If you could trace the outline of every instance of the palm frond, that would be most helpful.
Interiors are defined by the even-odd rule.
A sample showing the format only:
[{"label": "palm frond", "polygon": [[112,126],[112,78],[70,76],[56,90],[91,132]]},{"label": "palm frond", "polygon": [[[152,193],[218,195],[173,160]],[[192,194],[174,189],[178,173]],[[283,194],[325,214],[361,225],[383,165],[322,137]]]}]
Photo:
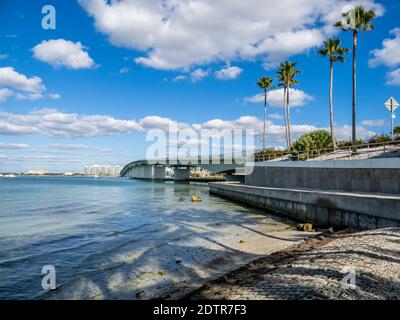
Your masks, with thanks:
[{"label": "palm frond", "polygon": [[347,48],[342,48],[340,39],[336,38],[331,38],[329,39],[324,41],[323,46],[323,48],[318,51],[319,54],[323,56],[329,56],[330,61],[335,61],[344,62],[344,58],[343,56],[350,50]]}]

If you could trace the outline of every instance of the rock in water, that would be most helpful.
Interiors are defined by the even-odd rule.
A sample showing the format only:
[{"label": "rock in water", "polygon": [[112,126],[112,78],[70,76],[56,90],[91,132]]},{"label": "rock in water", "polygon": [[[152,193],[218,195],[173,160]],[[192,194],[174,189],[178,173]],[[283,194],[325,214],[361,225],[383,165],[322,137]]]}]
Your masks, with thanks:
[{"label": "rock in water", "polygon": [[179,199],[180,202],[184,202],[186,200],[184,196],[181,196]]},{"label": "rock in water", "polygon": [[310,232],[314,232],[315,230],[313,229],[313,225],[309,223],[305,223],[307,224],[298,224],[297,228],[302,231]]},{"label": "rock in water", "polygon": [[201,202],[202,201],[200,197],[198,196],[192,196],[191,199],[192,202]]}]

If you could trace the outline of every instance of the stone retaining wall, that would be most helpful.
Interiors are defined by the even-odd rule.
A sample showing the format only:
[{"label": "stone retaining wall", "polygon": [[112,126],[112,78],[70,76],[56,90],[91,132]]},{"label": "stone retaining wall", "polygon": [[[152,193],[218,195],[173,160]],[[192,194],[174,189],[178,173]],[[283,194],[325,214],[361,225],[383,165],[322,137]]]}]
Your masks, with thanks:
[{"label": "stone retaining wall", "polygon": [[299,189],[279,188],[261,187],[230,183],[210,183],[209,186],[210,193],[225,197],[230,199],[262,208],[266,209],[275,213],[304,222],[308,222],[323,226],[347,226],[361,228],[378,228],[392,226],[400,226],[400,196],[356,193],[333,191],[324,191],[308,189]]},{"label": "stone retaining wall", "polygon": [[274,166],[256,166],[251,174],[246,177],[245,185],[249,185],[279,188],[305,188],[321,190],[339,190],[351,192],[383,193],[384,194],[400,194],[400,168],[338,168],[306,167],[284,166],[280,167]]}]

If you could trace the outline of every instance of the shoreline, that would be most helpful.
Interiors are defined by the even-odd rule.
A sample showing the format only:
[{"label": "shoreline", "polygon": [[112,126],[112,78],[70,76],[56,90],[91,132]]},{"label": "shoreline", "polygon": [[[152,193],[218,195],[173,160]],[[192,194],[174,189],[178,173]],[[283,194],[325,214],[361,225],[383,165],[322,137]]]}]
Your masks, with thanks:
[{"label": "shoreline", "polygon": [[[200,225],[194,226],[195,230],[192,235],[161,244],[159,249],[169,254],[165,256],[160,256],[147,265],[140,265],[128,263],[108,270],[99,270],[85,276],[80,277],[70,283],[60,286],[55,290],[44,294],[38,299],[132,299],[136,300],[161,299],[180,299],[203,285],[253,261],[270,254],[300,243],[305,239],[318,236],[320,232],[307,232],[295,230],[295,222],[266,213],[265,214],[255,213],[256,218],[262,219],[256,224],[244,225],[215,226],[214,230]],[[201,236],[202,231],[213,236]],[[132,260],[138,259],[136,252]]]}]

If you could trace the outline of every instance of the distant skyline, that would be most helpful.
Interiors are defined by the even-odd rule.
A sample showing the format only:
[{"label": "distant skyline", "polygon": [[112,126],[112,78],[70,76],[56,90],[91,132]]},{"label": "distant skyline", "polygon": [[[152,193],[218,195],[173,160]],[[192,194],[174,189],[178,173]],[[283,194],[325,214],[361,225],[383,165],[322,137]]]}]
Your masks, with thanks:
[{"label": "distant skyline", "polygon": [[[390,131],[390,114],[383,103],[392,96],[400,101],[400,1],[348,0],[215,1],[211,0],[185,1],[181,0],[131,0],[111,1],[99,0],[43,1],[3,0],[0,4],[0,168],[0,172],[46,169],[52,172],[74,171],[81,172],[86,164],[122,165],[131,161],[144,158],[146,153],[146,132],[153,128],[166,128],[171,121],[177,121],[181,127],[202,128],[252,128],[261,135],[263,126],[263,95],[256,83],[261,76],[274,77],[277,65],[285,59],[295,61],[302,72],[298,77],[300,83],[292,91],[292,130],[294,138],[312,130],[329,127],[329,62],[315,53],[326,38],[339,36],[344,47],[352,48],[351,33],[343,33],[332,26],[350,6],[359,4],[376,11],[375,32],[361,32],[359,38],[357,70],[358,74],[358,137],[363,138]],[[351,52],[343,65],[335,66],[334,102],[337,139],[349,139],[351,134]],[[267,146],[281,146],[285,145],[281,89],[277,88],[269,97]],[[41,25],[43,5],[53,5],[56,9],[56,30],[44,30]]]}]

